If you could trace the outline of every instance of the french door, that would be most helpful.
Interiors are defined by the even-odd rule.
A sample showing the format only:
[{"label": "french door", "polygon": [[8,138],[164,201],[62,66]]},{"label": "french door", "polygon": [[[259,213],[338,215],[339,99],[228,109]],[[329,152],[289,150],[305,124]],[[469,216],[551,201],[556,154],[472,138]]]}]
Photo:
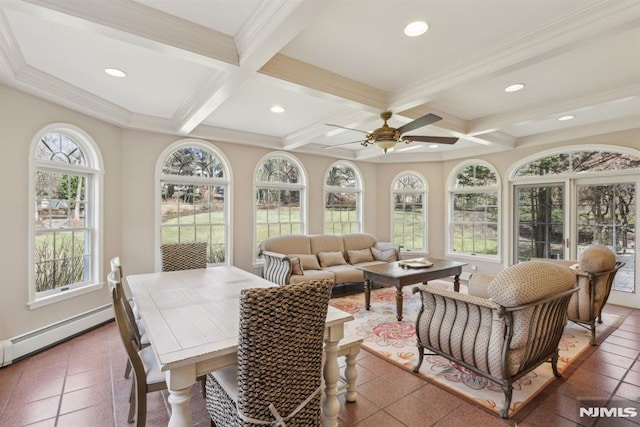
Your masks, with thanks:
[{"label": "french door", "polygon": [[614,251],[618,260],[625,262],[625,266],[617,273],[613,288],[609,299],[611,303],[640,308],[640,289],[638,289],[636,248],[637,178],[626,180],[620,177],[608,179],[570,179],[565,181],[540,184],[515,185],[514,190],[515,212],[514,231],[514,263],[534,258],[547,258],[576,260],[578,253],[591,244],[596,243],[606,245]]}]

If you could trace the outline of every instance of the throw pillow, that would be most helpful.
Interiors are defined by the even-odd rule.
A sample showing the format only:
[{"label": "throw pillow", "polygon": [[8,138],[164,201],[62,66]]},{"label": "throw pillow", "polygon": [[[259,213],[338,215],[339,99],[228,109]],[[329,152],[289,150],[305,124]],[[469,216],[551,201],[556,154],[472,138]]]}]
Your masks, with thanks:
[{"label": "throw pillow", "polygon": [[369,248],[358,250],[347,250],[348,257],[351,264],[356,264],[366,262],[374,261],[374,258]]},{"label": "throw pillow", "polygon": [[291,256],[289,258],[291,265],[292,270],[292,274],[297,275],[303,275],[304,273],[303,267],[302,267],[300,259],[298,256]]},{"label": "throw pillow", "polygon": [[300,260],[302,270],[320,270],[321,268],[319,264],[316,256],[312,254],[292,254],[288,257],[298,257]]},{"label": "throw pillow", "polygon": [[381,261],[392,262],[397,260],[396,248],[392,248],[383,250],[372,247],[371,251],[375,260]]},{"label": "throw pillow", "polygon": [[339,252],[319,252],[318,255],[319,260],[322,267],[328,267],[336,265],[342,265],[347,264],[342,253],[338,251]]}]

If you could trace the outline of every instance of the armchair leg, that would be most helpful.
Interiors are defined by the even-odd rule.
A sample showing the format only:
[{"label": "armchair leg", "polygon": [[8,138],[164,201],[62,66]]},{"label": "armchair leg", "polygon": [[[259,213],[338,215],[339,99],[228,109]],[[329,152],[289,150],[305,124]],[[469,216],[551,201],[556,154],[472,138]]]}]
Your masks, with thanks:
[{"label": "armchair leg", "polygon": [[510,404],[512,399],[512,395],[513,391],[512,385],[510,382],[504,385],[503,384],[503,389],[505,397],[505,402],[503,408],[499,411],[499,416],[504,419],[507,419],[509,414],[508,415]]},{"label": "armchair leg", "polygon": [[590,327],[591,333],[590,345],[595,346],[596,344],[596,329],[595,320],[592,320],[589,327]]},{"label": "armchair leg", "polygon": [[418,361],[416,365],[413,369],[414,374],[419,372],[419,369],[423,361],[424,353],[424,347],[421,345],[419,344],[417,345],[418,349]]},{"label": "armchair leg", "polygon": [[559,354],[557,350],[551,357],[551,362],[553,373],[556,378],[560,378],[562,376],[561,375],[558,370],[557,364],[559,359]]}]

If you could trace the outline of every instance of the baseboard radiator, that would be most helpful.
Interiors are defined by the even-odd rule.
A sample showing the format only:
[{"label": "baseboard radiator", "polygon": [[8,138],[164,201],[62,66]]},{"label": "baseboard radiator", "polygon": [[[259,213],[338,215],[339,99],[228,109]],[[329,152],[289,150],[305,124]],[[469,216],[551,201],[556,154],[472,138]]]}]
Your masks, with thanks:
[{"label": "baseboard radiator", "polygon": [[5,340],[0,342],[0,367],[8,365],[15,361],[42,350],[108,321],[114,318],[114,315],[111,303],[69,318],[40,329]]}]

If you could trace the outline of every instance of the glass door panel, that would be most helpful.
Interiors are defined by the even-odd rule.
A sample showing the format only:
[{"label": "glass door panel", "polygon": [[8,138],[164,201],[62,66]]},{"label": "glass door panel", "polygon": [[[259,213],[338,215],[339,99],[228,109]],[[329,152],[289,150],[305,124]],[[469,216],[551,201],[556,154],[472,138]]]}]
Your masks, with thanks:
[{"label": "glass door panel", "polygon": [[635,278],[636,208],[636,183],[584,184],[579,182],[576,186],[576,207],[577,225],[576,253],[580,253],[585,248],[591,244],[599,244],[606,245],[614,251],[618,260],[627,263],[616,275],[613,290],[621,293],[636,294]]},{"label": "glass door panel", "polygon": [[564,184],[550,184],[546,185],[519,185],[515,187],[515,210],[516,214],[515,235],[515,245],[516,249],[514,263],[528,260],[532,258],[541,258],[564,259],[565,230],[564,225],[564,207],[565,189]]}]

